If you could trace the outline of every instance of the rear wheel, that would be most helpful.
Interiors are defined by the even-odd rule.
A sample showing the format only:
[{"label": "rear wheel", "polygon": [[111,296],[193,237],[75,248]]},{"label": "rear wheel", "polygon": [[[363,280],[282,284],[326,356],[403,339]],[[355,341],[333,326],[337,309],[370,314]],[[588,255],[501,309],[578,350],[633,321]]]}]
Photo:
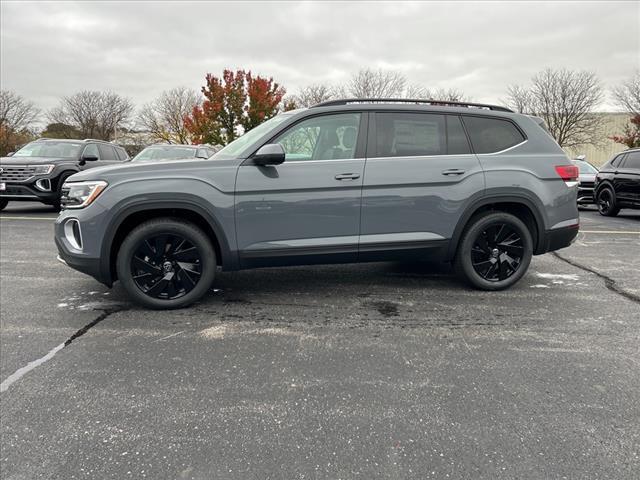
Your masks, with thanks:
[{"label": "rear wheel", "polygon": [[485,290],[499,290],[507,288],[516,283],[526,272],[529,266],[533,252],[533,243],[531,234],[525,224],[512,214],[500,212],[482,214],[474,218],[465,230],[459,245],[455,262],[455,267],[458,274],[474,287]]},{"label": "rear wheel", "polygon": [[600,214],[604,216],[616,216],[621,208],[617,207],[615,196],[612,190],[608,187],[604,187],[598,192],[597,199],[597,203],[598,209]]},{"label": "rear wheel", "polygon": [[193,224],[174,218],[158,218],[144,223],[132,230],[124,240],[118,254],[117,263],[118,277],[129,295],[137,302],[147,307],[155,309],[168,309],[184,307],[200,299],[209,289],[215,276],[216,264],[215,252],[207,235]]},{"label": "rear wheel", "polygon": [[0,211],[2,211],[8,204],[8,200],[6,199],[1,199],[0,197]]}]

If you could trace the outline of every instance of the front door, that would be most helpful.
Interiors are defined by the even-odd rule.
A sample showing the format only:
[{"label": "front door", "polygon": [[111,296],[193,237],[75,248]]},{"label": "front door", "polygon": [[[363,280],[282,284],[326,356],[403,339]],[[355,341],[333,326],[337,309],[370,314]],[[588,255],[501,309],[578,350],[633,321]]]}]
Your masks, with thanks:
[{"label": "front door", "polygon": [[308,117],[293,125],[268,143],[280,143],[286,152],[285,163],[273,166],[256,166],[248,159],[239,169],[236,182],[236,224],[240,265],[245,268],[260,266],[313,263],[347,262],[356,260],[360,218],[360,205],[364,166],[365,130],[366,117],[363,113],[345,112]]}]

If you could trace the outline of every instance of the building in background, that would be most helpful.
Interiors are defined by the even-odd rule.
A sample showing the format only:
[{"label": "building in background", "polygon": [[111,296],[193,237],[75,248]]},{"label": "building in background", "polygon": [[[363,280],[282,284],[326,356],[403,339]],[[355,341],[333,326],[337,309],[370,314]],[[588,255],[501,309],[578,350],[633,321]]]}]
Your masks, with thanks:
[{"label": "building in background", "polygon": [[603,113],[598,114],[605,117],[602,133],[602,143],[598,146],[586,145],[568,148],[564,149],[572,159],[579,155],[585,155],[587,161],[596,166],[601,166],[609,160],[614,155],[628,148],[625,145],[613,142],[609,137],[622,134],[623,130],[630,120],[630,115],[626,113]]}]

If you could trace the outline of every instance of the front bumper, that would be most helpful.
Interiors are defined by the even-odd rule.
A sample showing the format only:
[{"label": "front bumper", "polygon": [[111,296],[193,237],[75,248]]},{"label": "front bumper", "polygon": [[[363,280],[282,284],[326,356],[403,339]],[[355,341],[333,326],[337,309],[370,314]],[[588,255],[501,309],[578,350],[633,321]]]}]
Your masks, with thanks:
[{"label": "front bumper", "polygon": [[49,204],[55,203],[57,199],[57,191],[42,191],[35,187],[35,182],[33,183],[5,183],[6,190],[0,190],[0,198],[12,201],[38,201]]},{"label": "front bumper", "polygon": [[594,186],[589,186],[591,187],[579,185],[578,187],[577,200],[577,204],[591,204],[595,203],[594,196]]}]

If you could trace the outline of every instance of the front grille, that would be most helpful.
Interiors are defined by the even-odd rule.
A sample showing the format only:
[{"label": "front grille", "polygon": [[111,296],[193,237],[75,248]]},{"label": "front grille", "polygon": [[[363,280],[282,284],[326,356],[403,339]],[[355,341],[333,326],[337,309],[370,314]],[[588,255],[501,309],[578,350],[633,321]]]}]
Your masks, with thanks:
[{"label": "front grille", "polygon": [[26,180],[34,176],[35,170],[35,166],[2,166],[2,173],[0,173],[0,182],[21,182]]},{"label": "front grille", "polygon": [[578,185],[582,188],[588,188],[592,189],[594,186],[594,182],[585,181],[581,181]]}]

